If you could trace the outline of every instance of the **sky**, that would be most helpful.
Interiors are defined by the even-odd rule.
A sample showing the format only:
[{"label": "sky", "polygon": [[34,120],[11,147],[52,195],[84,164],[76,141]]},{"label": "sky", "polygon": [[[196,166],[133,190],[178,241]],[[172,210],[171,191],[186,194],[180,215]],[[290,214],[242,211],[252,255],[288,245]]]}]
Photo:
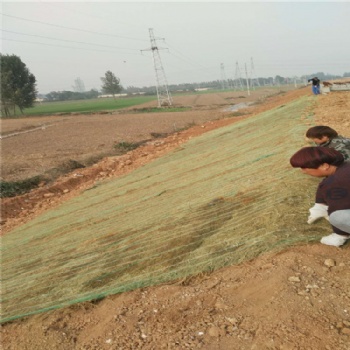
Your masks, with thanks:
[{"label": "sky", "polygon": [[[304,2],[270,1],[241,2],[235,1],[175,1],[129,2],[111,1],[59,1],[12,1],[1,2],[1,54],[18,55],[36,79],[38,92],[44,94],[54,91],[73,90],[77,78],[82,79],[86,90],[94,89],[101,90],[101,79],[108,70],[112,71],[124,87],[132,86],[139,87],[156,85],[156,72],[153,55],[158,52],[161,60],[156,62],[157,72],[162,66],[168,84],[193,83],[234,78],[239,74],[244,78],[245,70],[254,77],[273,77],[277,75],[288,77],[307,75],[318,72],[340,75],[350,71],[350,1],[337,2],[315,1]],[[151,51],[150,28],[156,41],[157,51]]]}]

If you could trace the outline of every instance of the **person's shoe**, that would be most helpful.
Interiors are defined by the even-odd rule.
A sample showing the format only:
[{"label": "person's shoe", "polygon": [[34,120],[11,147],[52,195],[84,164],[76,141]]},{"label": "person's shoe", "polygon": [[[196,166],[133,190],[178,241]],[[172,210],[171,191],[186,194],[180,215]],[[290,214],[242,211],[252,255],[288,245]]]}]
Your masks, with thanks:
[{"label": "person's shoe", "polygon": [[349,238],[350,240],[350,236],[344,236],[334,233],[330,234],[330,235],[322,237],[321,241],[320,241],[322,244],[339,247],[340,246],[344,244]]}]

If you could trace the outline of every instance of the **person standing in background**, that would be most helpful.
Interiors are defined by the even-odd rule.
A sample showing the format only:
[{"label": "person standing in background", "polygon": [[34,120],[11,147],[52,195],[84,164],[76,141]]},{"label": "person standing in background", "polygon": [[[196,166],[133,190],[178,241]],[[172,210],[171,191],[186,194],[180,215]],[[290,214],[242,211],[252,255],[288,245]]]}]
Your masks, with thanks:
[{"label": "person standing in background", "polygon": [[317,77],[313,77],[315,78],[308,79],[308,83],[312,82],[312,91],[314,95],[316,95],[320,94],[320,81]]}]

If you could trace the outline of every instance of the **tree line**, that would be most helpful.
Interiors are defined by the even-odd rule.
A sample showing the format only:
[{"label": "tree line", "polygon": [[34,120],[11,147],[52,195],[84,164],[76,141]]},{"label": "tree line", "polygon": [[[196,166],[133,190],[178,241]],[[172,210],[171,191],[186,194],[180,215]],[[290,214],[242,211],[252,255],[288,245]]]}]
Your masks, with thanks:
[{"label": "tree line", "polygon": [[50,101],[48,102],[55,101],[59,101],[76,100],[80,100],[97,98],[99,94],[98,90],[92,89],[90,91],[84,92],[63,91],[53,91],[45,95],[45,100]]}]

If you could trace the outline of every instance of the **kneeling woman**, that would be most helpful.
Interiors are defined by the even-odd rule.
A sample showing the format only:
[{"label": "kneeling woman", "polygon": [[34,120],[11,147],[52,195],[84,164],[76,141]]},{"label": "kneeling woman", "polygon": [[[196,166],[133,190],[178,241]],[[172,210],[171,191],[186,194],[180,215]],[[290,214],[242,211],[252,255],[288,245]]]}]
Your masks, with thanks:
[{"label": "kneeling woman", "polygon": [[306,147],[301,149],[292,156],[290,160],[291,165],[296,168],[301,168],[302,172],[311,176],[318,177],[325,177],[318,186],[316,194],[316,204],[310,211],[318,212],[319,217],[324,217],[328,216],[333,229],[333,233],[321,239],[321,243],[333,246],[342,246],[350,236],[350,163],[346,163],[342,154],[334,149],[319,147]]}]

